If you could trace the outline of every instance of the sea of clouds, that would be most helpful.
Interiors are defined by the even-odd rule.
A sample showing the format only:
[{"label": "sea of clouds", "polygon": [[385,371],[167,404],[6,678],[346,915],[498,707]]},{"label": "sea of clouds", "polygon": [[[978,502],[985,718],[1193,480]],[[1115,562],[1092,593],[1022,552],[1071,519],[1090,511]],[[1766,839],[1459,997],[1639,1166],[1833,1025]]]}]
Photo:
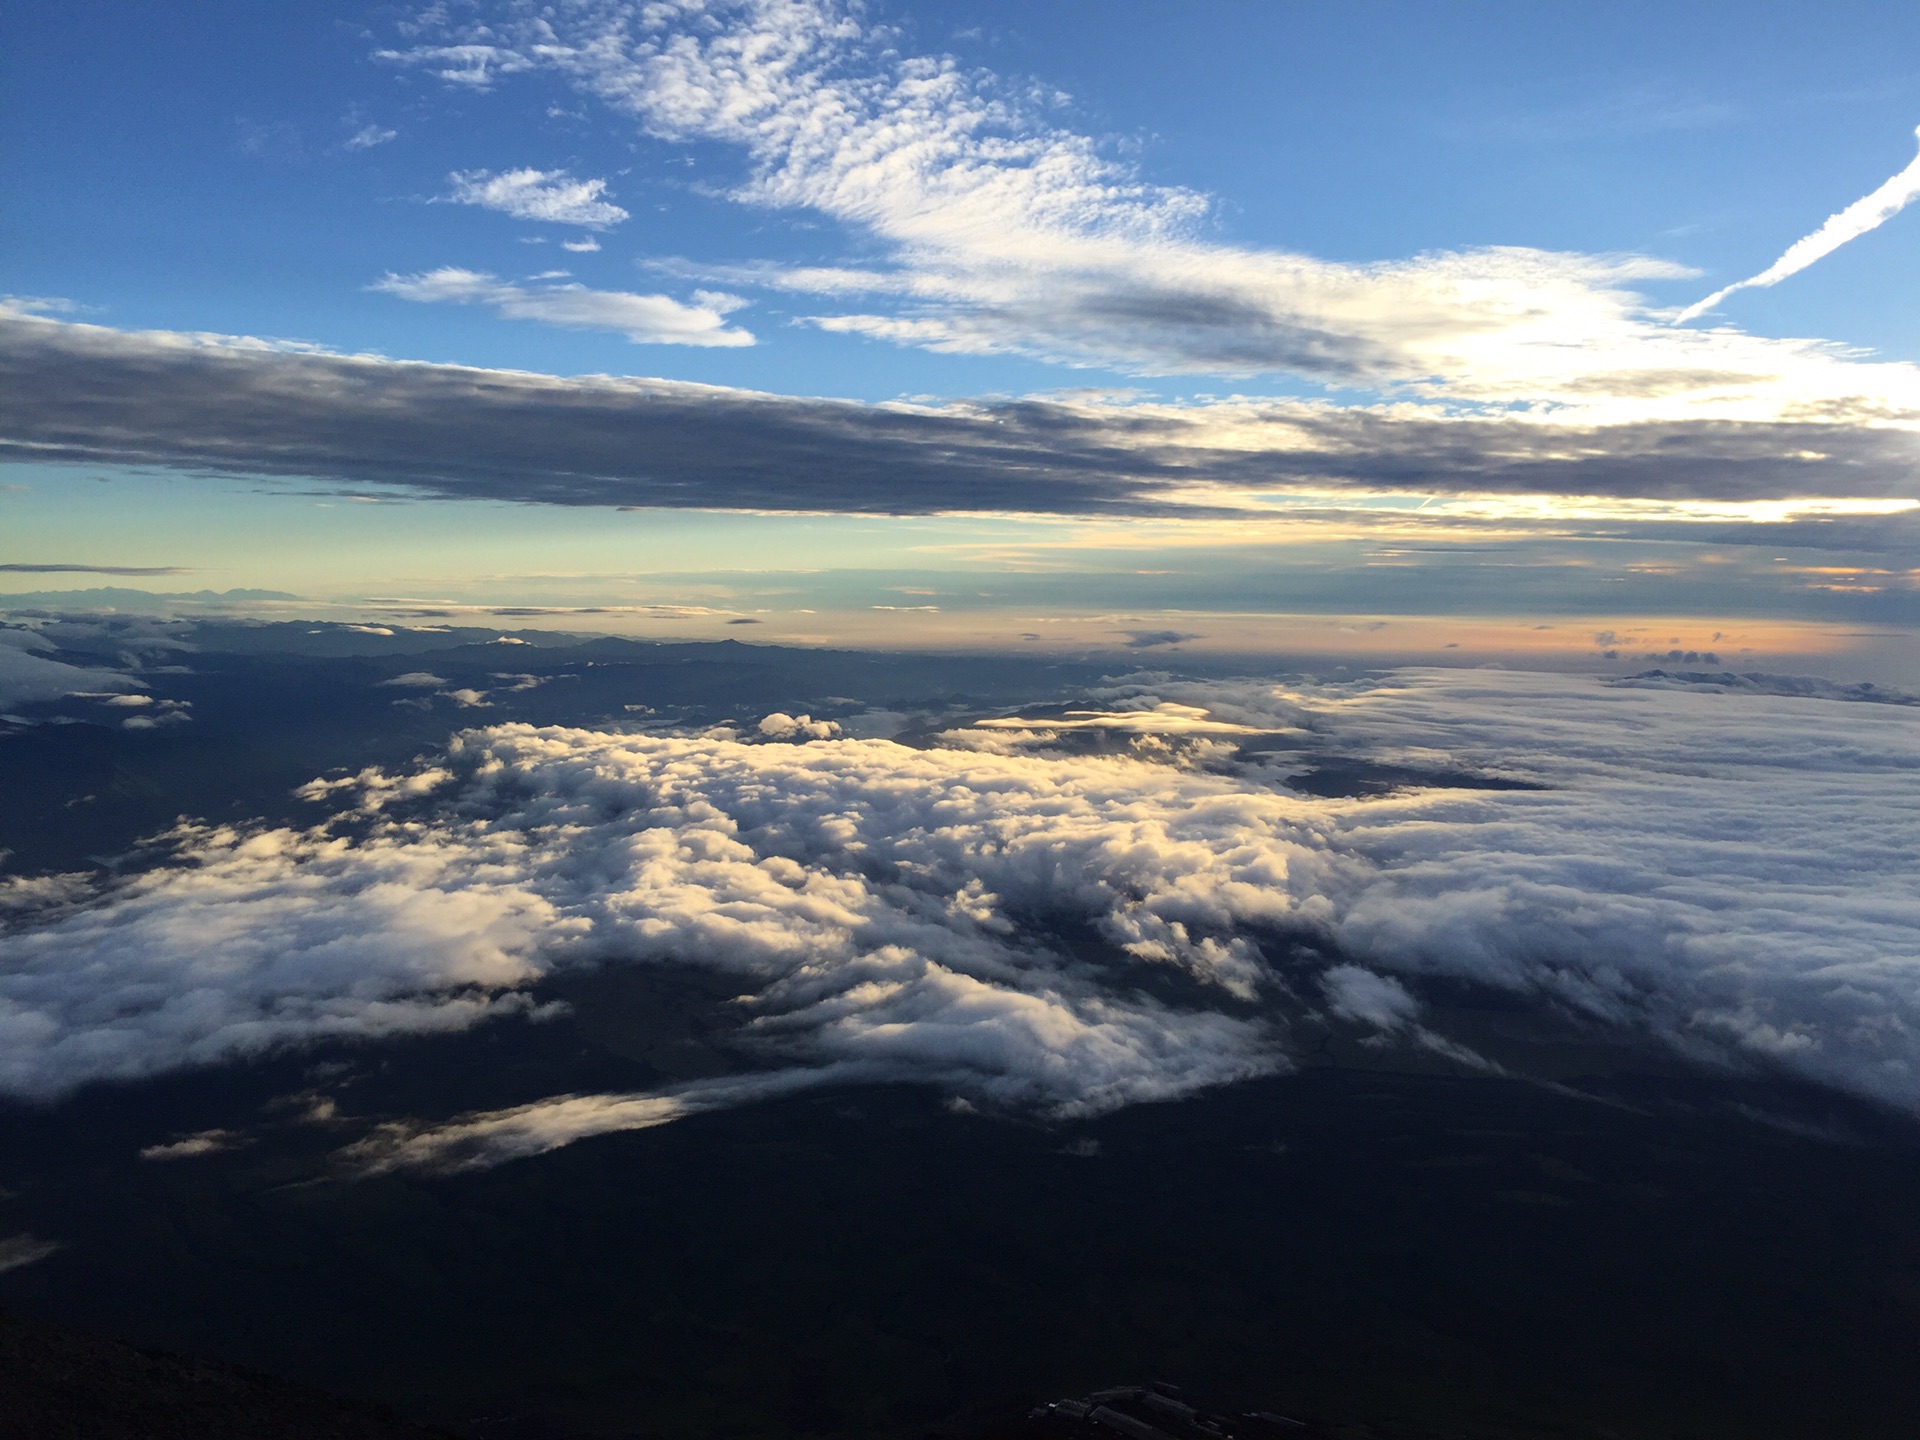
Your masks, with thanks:
[{"label": "sea of clouds", "polygon": [[[368,1164],[479,1164],[816,1083],[906,1079],[937,1085],[968,1102],[1071,1116],[1169,1098],[1288,1066],[1281,995],[1381,1031],[1427,1038],[1410,976],[1467,979],[1669,1042],[1683,1052],[1769,1063],[1901,1108],[1920,1111],[1920,905],[1911,878],[1920,843],[1920,709],[1671,676],[1631,682],[1501,671],[1408,670],[1342,684],[1141,680],[1092,697],[1080,712],[1002,716],[900,741],[840,738],[807,717],[776,716],[748,732],[632,733],[509,725],[464,732],[436,763],[305,787],[324,820],[308,829],[182,826],[169,863],[92,891],[22,890],[19,920],[0,938],[0,1092],[35,1099],[331,1037],[377,1041],[537,1010],[541,977],[586,965],[695,966],[737,978],[747,1072],[640,1095],[568,1096],[437,1126],[389,1127],[360,1146]],[[1344,798],[1318,798],[1288,785],[1315,756],[1462,780]],[[1472,776],[1529,784],[1481,789]]]}]

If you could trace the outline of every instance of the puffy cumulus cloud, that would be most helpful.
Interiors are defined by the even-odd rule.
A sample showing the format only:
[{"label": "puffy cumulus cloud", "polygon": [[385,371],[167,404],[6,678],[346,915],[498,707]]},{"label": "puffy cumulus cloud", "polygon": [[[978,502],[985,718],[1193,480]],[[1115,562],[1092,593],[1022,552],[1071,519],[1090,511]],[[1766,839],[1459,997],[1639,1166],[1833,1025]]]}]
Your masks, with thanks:
[{"label": "puffy cumulus cloud", "polygon": [[[823,1081],[916,1079],[978,1102],[1079,1114],[1180,1094],[1286,1066],[1286,997],[1467,1063],[1486,1063],[1428,1026],[1417,1000],[1422,976],[1471,980],[1660,1038],[1693,1055],[1752,1059],[1920,1110],[1920,906],[1909,881],[1920,828],[1909,781],[1920,765],[1920,729],[1910,708],[1713,687],[1618,685],[1583,676],[1406,670],[1345,685],[1143,680],[1096,698],[1106,708],[1013,717],[969,732],[1021,743],[1010,751],[839,739],[775,745],[726,733],[637,735],[511,725],[464,733],[428,781],[369,773],[350,785],[316,781],[312,798],[365,795],[348,819],[302,830],[182,832],[177,863],[30,920],[0,940],[0,1087],[34,1096],[327,1035],[369,1037],[470,1024],[524,999],[540,975],[575,965],[693,965],[738,983],[747,1074],[648,1094],[557,1097],[530,1107],[378,1132],[354,1156],[363,1165],[469,1165]],[[1387,794],[1315,799],[1287,780],[1330,757],[1431,779]],[[1200,767],[1165,763],[1138,739],[1217,745]]]},{"label": "puffy cumulus cloud", "polygon": [[1421,1004],[1397,981],[1359,966],[1345,964],[1331,967],[1321,979],[1330,1008],[1338,1015],[1385,1030],[1397,1029],[1411,1023],[1420,1014]]},{"label": "puffy cumulus cloud", "polygon": [[[1078,1110],[1176,1094],[1283,1064],[1267,1023],[1251,1011],[1264,969],[1256,945],[1231,931],[1237,919],[1276,920],[1288,914],[1289,801],[1160,766],[975,756],[874,742],[752,743],[713,737],[631,736],[510,726],[468,735],[456,748],[455,819],[378,821],[357,841],[331,831],[192,831],[178,836],[181,863],[0,941],[0,1086],[26,1095],[237,1055],[299,1038],[404,1032],[472,1023],[553,964],[696,963],[734,972],[754,999],[750,1039],[792,1064],[860,1063],[893,1075],[926,1077],[1006,1103]],[[1114,982],[1141,964],[1174,968],[1218,1003],[1172,1005]],[[1109,967],[1070,958],[1047,938],[1055,921],[1093,927],[1113,950]],[[377,817],[393,786],[375,775],[355,819]]]},{"label": "puffy cumulus cloud", "polygon": [[1501,1067],[1469,1048],[1418,1023],[1423,1007],[1400,981],[1354,964],[1333,965],[1321,977],[1321,988],[1329,1010],[1343,1020],[1371,1027],[1377,1033],[1360,1043],[1376,1047],[1403,1036],[1415,1045],[1477,1070],[1501,1073]]},{"label": "puffy cumulus cloud", "polygon": [[[1780,501],[1769,521],[1791,521],[1806,497],[1867,497],[1883,508],[1912,503],[1920,436],[1860,412],[1810,407],[1793,421],[1591,425],[1456,414],[1421,406],[1345,408],[1300,401],[1234,401],[1195,406],[1053,399],[925,407],[808,400],[664,380],[553,376],[314,353],[241,337],[122,331],[0,310],[0,458],[135,464],[400,486],[428,495],[542,503],[917,514],[977,511],[1065,514],[1246,513],[1280,492],[1600,496],[1677,501]],[[485,300],[499,281],[454,271],[420,293]]]},{"label": "puffy cumulus cloud", "polygon": [[809,714],[794,716],[781,712],[774,712],[763,717],[756,727],[759,734],[771,740],[799,740],[835,738],[840,732],[840,726],[834,721],[814,721]]},{"label": "puffy cumulus cloud", "polygon": [[145,713],[128,716],[120,721],[121,728],[131,730],[150,730],[188,723],[193,719],[189,712],[189,702],[164,702],[152,713]]},{"label": "puffy cumulus cloud", "polygon": [[452,201],[498,211],[519,219],[604,229],[630,218],[627,211],[604,198],[607,182],[601,179],[578,180],[563,170],[549,171],[523,168],[494,173],[483,170],[455,172],[449,176]]},{"label": "puffy cumulus cloud", "polygon": [[171,699],[158,699],[143,693],[100,693],[76,691],[70,693],[70,698],[96,700],[109,709],[138,711],[120,720],[121,727],[127,729],[154,729],[191,722],[191,702]]},{"label": "puffy cumulus cloud", "polygon": [[1266,724],[1252,725],[1214,713],[1204,706],[1147,698],[1119,699],[1106,709],[1063,709],[1049,716],[1019,715],[986,718],[939,734],[937,742],[946,747],[1006,755],[1041,752],[1116,753],[1191,768],[1217,766],[1235,756],[1241,742],[1253,736],[1280,733],[1291,728],[1273,712],[1256,717]]},{"label": "puffy cumulus cloud", "polygon": [[[0,912],[13,911],[23,912],[48,911],[71,905],[89,898],[91,888],[89,876],[78,871],[62,874],[23,876],[0,876]],[[7,859],[7,852],[0,852],[0,863]]]},{"label": "puffy cumulus cloud", "polygon": [[1489,404],[1544,404],[1610,419],[1688,416],[1758,420],[1812,404],[1864,403],[1915,411],[1920,375],[1911,366],[1865,365],[1822,345],[1676,330],[1634,287],[1690,273],[1660,259],[1495,247],[1359,265],[1206,240],[1212,203],[1189,189],[1149,184],[985,73],[965,71],[948,58],[902,54],[898,34],[840,0],[581,0],[565,5],[499,0],[475,15],[436,8],[409,28],[443,42],[381,54],[390,61],[428,66],[452,84],[483,87],[500,73],[548,70],[662,141],[731,144],[748,158],[749,176],[733,192],[743,204],[817,211],[872,235],[891,263],[858,267],[765,265],[725,271],[729,279],[811,295],[834,306],[813,318],[821,327],[944,352],[1020,354],[1149,374],[1287,372],[1342,386],[1398,388]]},{"label": "puffy cumulus cloud", "polygon": [[350,813],[361,815],[374,815],[391,803],[413,800],[432,793],[452,779],[452,772],[442,767],[434,766],[420,769],[405,775],[390,775],[377,768],[364,769],[356,775],[332,779],[316,778],[295,789],[295,797],[312,802],[321,802],[344,792],[359,802]]},{"label": "puffy cumulus cloud", "polygon": [[514,836],[493,847],[477,834],[450,835],[388,827],[357,845],[320,833],[197,830],[178,834],[182,866],[151,871],[114,890],[105,903],[65,909],[49,922],[0,937],[0,1089],[21,1096],[53,1095],[90,1079],[130,1079],[327,1035],[368,1037],[463,1027],[500,1006],[524,1006],[512,990],[540,972],[534,953],[567,921],[515,878]]},{"label": "puffy cumulus cloud", "polygon": [[484,304],[506,318],[533,321],[563,328],[605,331],[622,334],[635,343],[688,345],[698,347],[741,347],[755,344],[752,333],[728,325],[725,317],[747,303],[737,297],[710,291],[697,291],[691,306],[666,295],[594,290],[579,284],[539,283],[524,285],[502,280],[491,274],[451,266],[413,275],[389,274],[372,286],[374,290],[421,303]]}]

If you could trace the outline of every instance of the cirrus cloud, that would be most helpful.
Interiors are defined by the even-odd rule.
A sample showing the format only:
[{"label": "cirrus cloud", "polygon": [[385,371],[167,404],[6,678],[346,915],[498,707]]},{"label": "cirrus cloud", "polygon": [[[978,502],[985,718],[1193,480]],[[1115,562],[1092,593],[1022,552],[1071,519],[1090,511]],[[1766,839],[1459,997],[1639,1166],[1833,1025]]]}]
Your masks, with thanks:
[{"label": "cirrus cloud", "polygon": [[630,218],[626,210],[604,198],[608,182],[601,179],[576,179],[564,170],[544,171],[532,168],[521,168],[494,173],[483,169],[455,172],[449,176],[451,201],[497,211],[518,219],[599,229],[608,228]]},{"label": "cirrus cloud", "polygon": [[534,321],[564,328],[617,332],[635,343],[722,347],[752,346],[756,341],[750,332],[728,326],[725,317],[747,303],[735,296],[700,290],[690,305],[667,296],[593,290],[578,284],[515,284],[490,275],[453,266],[413,275],[388,274],[369,288],[420,303],[484,304],[505,318]]},{"label": "cirrus cloud", "polygon": [[1086,135],[1067,129],[988,72],[964,69],[950,57],[902,53],[899,34],[841,0],[578,0],[565,6],[498,0],[470,16],[435,7],[407,27],[442,43],[378,52],[391,63],[426,66],[453,85],[484,88],[498,74],[547,72],[659,142],[730,145],[747,160],[747,176],[729,191],[744,206],[817,211],[872,238],[883,263],[683,267],[712,283],[757,284],[821,300],[810,322],[827,330],[955,354],[1011,354],[1148,375],[1289,373],[1323,383],[1491,407],[1536,407],[1579,420],[1769,420],[1846,400],[1913,417],[1920,409],[1920,371],[1903,364],[1867,364],[1839,347],[1672,326],[1677,309],[1647,300],[1642,289],[1693,273],[1658,256],[1566,253],[1503,245],[1354,264],[1217,240],[1213,201],[1186,187],[1148,183]]}]

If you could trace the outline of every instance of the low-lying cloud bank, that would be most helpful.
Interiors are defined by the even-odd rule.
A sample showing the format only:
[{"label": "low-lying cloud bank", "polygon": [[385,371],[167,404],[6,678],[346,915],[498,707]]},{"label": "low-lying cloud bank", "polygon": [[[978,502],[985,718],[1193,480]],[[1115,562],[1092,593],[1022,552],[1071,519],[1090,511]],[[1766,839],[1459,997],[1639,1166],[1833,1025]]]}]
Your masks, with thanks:
[{"label": "low-lying cloud bank", "polygon": [[1283,490],[1577,495],[1673,499],[1914,498],[1920,435],[1887,421],[1885,405],[1807,403],[1783,420],[1655,420],[1602,424],[1453,413],[1436,406],[1348,407],[1301,401],[1242,401],[1190,406],[1032,400],[926,407],[794,398],[665,380],[554,376],[315,353],[239,338],[168,332],[125,332],[0,309],[0,460],[139,464],[404,487],[429,496],[559,504],[905,514],[977,511],[1064,514],[1167,514],[1260,508],[1259,496]]},{"label": "low-lying cloud bank", "polygon": [[[355,796],[355,810],[309,831],[188,829],[175,836],[179,863],[126,881],[95,900],[41,911],[0,939],[0,1090],[30,1098],[327,1037],[379,1037],[458,1028],[533,1005],[528,987],[555,969],[586,964],[702,967],[738,978],[748,1074],[648,1096],[567,1096],[435,1130],[385,1130],[358,1152],[365,1164],[473,1164],[824,1080],[915,1079],[988,1103],[1073,1115],[1169,1097],[1287,1066],[1282,993],[1355,1022],[1421,1036],[1419,1002],[1393,975],[1467,978],[1666,1040],[1695,1056],[1750,1056],[1907,1109],[1920,1110],[1920,903],[1909,881],[1920,842],[1920,726],[1907,706],[1501,672],[1409,671],[1350,686],[1170,682],[1122,687],[1089,711],[958,731],[918,749],[889,741],[611,733],[514,725],[465,733],[442,768],[309,787],[316,802]],[[1425,788],[1351,799],[1315,799],[1286,787],[1304,755],[1331,753],[1436,776],[1492,775],[1535,788]]]},{"label": "low-lying cloud bank", "polygon": [[18,704],[56,700],[72,694],[133,691],[139,683],[121,671],[99,667],[79,666],[55,657],[59,647],[31,630],[17,627],[0,627],[0,713]]}]

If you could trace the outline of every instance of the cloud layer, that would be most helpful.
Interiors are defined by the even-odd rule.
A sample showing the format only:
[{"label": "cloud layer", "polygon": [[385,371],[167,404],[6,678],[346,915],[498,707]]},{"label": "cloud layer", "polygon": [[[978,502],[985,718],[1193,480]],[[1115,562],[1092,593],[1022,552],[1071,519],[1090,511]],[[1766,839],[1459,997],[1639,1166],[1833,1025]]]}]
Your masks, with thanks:
[{"label": "cloud layer", "polygon": [[871,239],[885,257],[879,265],[754,265],[703,272],[713,278],[812,296],[822,306],[811,322],[825,329],[952,353],[1007,353],[1141,374],[1295,374],[1326,383],[1491,405],[1551,406],[1586,419],[1766,419],[1866,392],[1907,411],[1920,404],[1920,380],[1910,366],[1870,366],[1817,344],[1675,329],[1635,288],[1690,273],[1658,258],[1492,247],[1356,265],[1219,242],[1210,200],[1184,187],[1151,184],[989,73],[962,69],[949,57],[903,53],[901,35],[839,0],[578,0],[562,6],[503,0],[471,14],[434,7],[405,28],[421,44],[379,52],[388,62],[424,68],[462,90],[486,90],[505,77],[549,73],[658,141],[731,146],[747,166],[730,195],[746,206],[817,211]]},{"label": "cloud layer", "polygon": [[[1792,422],[1649,422],[1601,426],[1456,414],[1436,407],[1341,407],[1297,401],[1243,401],[1190,407],[1061,399],[914,407],[802,399],[663,380],[560,377],[325,354],[239,337],[120,331],[0,310],[0,458],[132,463],[409,486],[430,494],[564,504],[908,513],[975,511],[1075,514],[1247,508],[1257,495],[1289,489],[1747,499],[1914,496],[1920,440],[1912,431],[1813,406]],[[700,312],[663,298],[512,286],[468,271],[441,271],[391,282],[416,297],[526,307],[691,343],[741,343],[715,308]],[[651,308],[607,312],[612,300]]]},{"label": "cloud layer", "polygon": [[[1016,716],[915,749],[896,743],[499,727],[465,734],[444,767],[314,788],[312,799],[360,796],[354,816],[307,832],[187,829],[175,837],[178,861],[0,937],[0,1088],[24,1096],[240,1056],[303,1040],[454,1029],[529,1003],[526,987],[555,968],[598,964],[704,967],[737,981],[747,1078],[651,1095],[578,1097],[373,1138],[366,1163],[467,1163],[820,1080],[918,1079],[988,1103],[1076,1114],[1188,1093],[1288,1064],[1280,996],[1471,1058],[1423,1025],[1416,977],[1442,975],[1506,989],[1704,1057],[1745,1056],[1920,1111],[1920,907],[1909,881],[1920,825],[1905,784],[1920,762],[1920,727],[1903,706],[1503,672],[1410,671],[1347,686],[1164,682],[1124,686],[1078,716]],[[1438,777],[1423,788],[1348,799],[1313,798],[1286,783],[1312,752]],[[1526,788],[1481,788],[1473,774],[1528,781]],[[1302,954],[1328,967],[1302,991]]]},{"label": "cloud layer", "polygon": [[31,630],[8,626],[0,629],[0,712],[23,703],[50,701],[74,694],[131,691],[140,684],[129,675],[117,670],[76,665],[57,658],[57,647]]}]

